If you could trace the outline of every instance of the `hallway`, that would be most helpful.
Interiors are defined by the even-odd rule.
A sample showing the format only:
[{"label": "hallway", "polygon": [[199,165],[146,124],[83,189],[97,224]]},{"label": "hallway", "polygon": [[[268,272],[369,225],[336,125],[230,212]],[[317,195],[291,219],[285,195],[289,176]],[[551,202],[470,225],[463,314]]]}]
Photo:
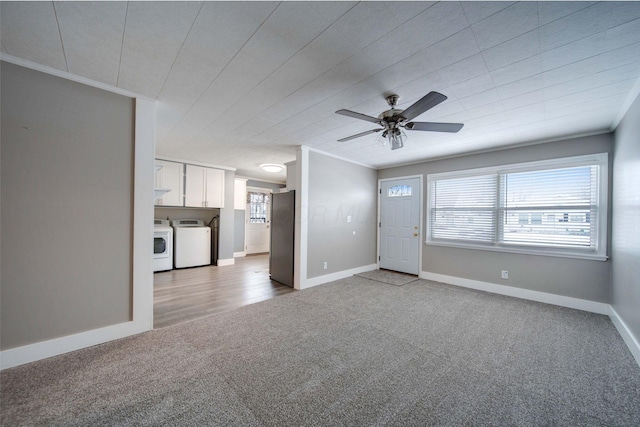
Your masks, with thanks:
[{"label": "hallway", "polygon": [[214,266],[197,267],[154,273],[154,328],[161,328],[216,313],[229,311],[242,306],[262,301],[292,292],[293,289],[271,280],[269,276],[269,254],[258,254],[235,259],[235,265],[222,267]]}]

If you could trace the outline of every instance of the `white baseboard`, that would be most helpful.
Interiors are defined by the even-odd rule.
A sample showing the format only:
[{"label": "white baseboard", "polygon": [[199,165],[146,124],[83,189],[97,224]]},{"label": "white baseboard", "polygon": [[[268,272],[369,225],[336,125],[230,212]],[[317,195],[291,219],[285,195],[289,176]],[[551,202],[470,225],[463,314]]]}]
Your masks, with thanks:
[{"label": "white baseboard", "polygon": [[627,325],[618,314],[612,306],[609,306],[609,316],[624,341],[635,359],[638,365],[640,366],[640,344],[639,340],[635,337]]},{"label": "white baseboard", "polygon": [[[427,272],[420,272],[420,278],[494,293],[597,313],[609,315],[613,323],[640,367],[640,343],[614,309],[608,304],[528,290],[490,283]],[[6,369],[69,352],[144,332],[150,329],[143,325],[132,321],[37,343],[6,350],[0,352],[0,370]],[[308,288],[344,278],[361,273],[378,269],[376,263],[352,269],[338,272],[305,280],[302,289]],[[234,265],[234,259],[219,260],[219,265]]]},{"label": "white baseboard", "polygon": [[640,367],[640,343],[638,339],[610,304],[597,302],[524,289],[456,277],[427,272],[422,271],[419,276],[420,278],[468,288],[540,302],[601,314],[608,315],[638,364]]},{"label": "white baseboard", "polygon": [[231,259],[218,259],[217,262],[217,266],[228,266],[236,264],[235,263],[235,259],[233,258],[229,258]]},{"label": "white baseboard", "polygon": [[144,327],[132,321],[119,324],[45,341],[6,350],[0,352],[0,370],[2,370],[84,348],[144,332],[150,329]]},{"label": "white baseboard", "polygon": [[241,251],[243,252],[234,252],[233,255],[234,258],[245,257],[247,256],[246,251]]},{"label": "white baseboard", "polygon": [[365,272],[375,270],[378,268],[377,264],[372,264],[352,269],[337,272],[304,280],[301,284],[300,289],[304,289],[341,279]]},{"label": "white baseboard", "polygon": [[454,285],[509,296],[581,310],[595,313],[609,315],[609,304],[542,292],[485,282],[428,272],[422,271],[419,276],[420,278]]}]

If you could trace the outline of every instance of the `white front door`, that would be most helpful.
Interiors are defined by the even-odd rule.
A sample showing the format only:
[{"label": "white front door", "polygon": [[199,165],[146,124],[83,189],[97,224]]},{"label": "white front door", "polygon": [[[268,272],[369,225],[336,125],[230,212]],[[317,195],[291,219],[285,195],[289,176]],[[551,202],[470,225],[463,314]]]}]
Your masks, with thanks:
[{"label": "white front door", "polygon": [[417,275],[419,271],[419,246],[421,238],[420,223],[420,209],[421,177],[381,181],[380,208],[380,268]]},{"label": "white front door", "polygon": [[246,254],[265,253],[270,251],[270,198],[271,192],[265,189],[249,188],[247,190],[246,229]]}]

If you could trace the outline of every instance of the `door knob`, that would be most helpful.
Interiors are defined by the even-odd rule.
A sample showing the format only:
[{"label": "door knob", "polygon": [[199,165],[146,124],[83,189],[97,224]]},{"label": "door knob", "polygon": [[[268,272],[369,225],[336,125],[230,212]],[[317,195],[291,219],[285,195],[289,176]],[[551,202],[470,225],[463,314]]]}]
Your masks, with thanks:
[{"label": "door knob", "polygon": [[419,235],[417,234],[419,233],[415,232],[412,234],[416,237]]}]

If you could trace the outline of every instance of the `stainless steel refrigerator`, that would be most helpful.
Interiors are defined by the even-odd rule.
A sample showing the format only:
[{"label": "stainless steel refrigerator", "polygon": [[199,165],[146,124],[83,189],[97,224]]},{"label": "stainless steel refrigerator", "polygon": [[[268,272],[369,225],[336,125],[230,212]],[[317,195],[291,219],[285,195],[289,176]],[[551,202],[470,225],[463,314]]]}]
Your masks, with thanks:
[{"label": "stainless steel refrigerator", "polygon": [[272,194],[271,207],[271,228],[270,275],[271,279],[293,288],[294,280],[294,241],[295,219],[295,191],[290,191],[283,193],[276,193]]}]

